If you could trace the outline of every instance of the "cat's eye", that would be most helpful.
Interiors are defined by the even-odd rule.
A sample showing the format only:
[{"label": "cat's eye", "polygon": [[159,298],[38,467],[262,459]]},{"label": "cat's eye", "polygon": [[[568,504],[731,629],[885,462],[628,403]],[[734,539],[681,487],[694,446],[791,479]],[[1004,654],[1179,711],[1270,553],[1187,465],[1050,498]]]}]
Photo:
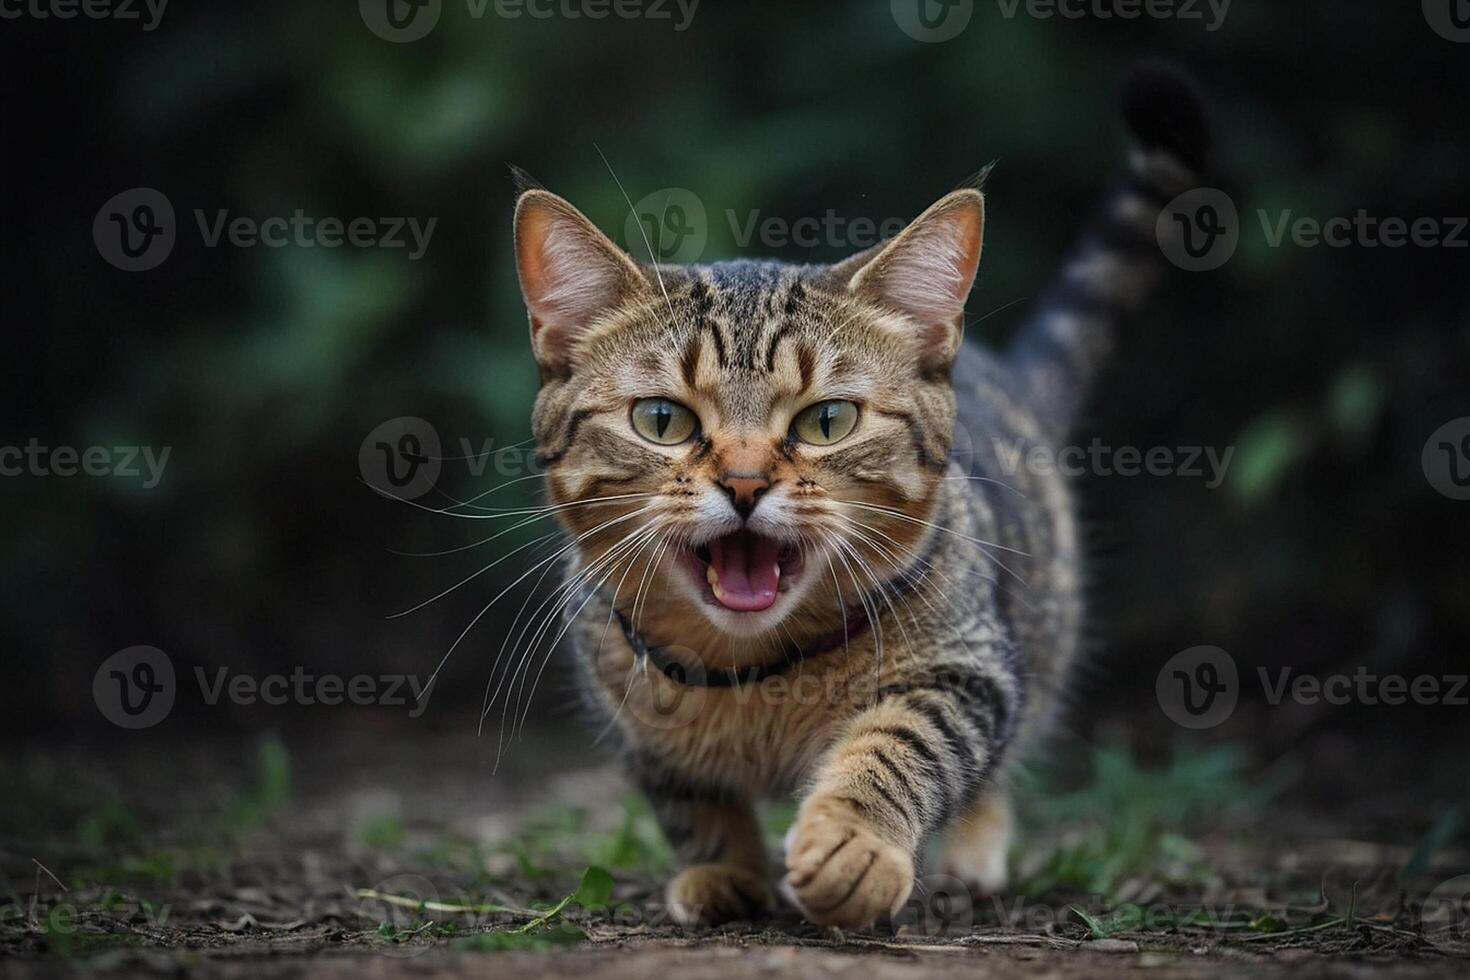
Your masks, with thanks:
[{"label": "cat's eye", "polygon": [[811,405],[796,416],[792,424],[792,431],[799,440],[812,445],[823,446],[834,444],[849,435],[855,427],[858,419],[858,407],[853,402],[841,400],[831,400]]},{"label": "cat's eye", "polygon": [[673,401],[662,398],[649,398],[636,401],[631,409],[631,424],[638,434],[656,444],[670,446],[677,445],[685,442],[695,435],[699,427],[698,418],[691,410]]}]

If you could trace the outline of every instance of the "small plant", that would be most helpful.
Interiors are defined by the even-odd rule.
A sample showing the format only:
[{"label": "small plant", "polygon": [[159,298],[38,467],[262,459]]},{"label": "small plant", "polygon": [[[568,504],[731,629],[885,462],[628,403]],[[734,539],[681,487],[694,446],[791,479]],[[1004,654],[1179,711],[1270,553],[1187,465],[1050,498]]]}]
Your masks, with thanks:
[{"label": "small plant", "polygon": [[401,819],[396,814],[377,814],[367,819],[358,827],[356,835],[360,841],[369,847],[380,850],[394,850],[401,846],[406,836],[406,831]]},{"label": "small plant", "polygon": [[1229,746],[1193,751],[1177,747],[1168,765],[1158,769],[1141,768],[1127,747],[1113,743],[1094,749],[1090,781],[1080,789],[1064,793],[1042,792],[1046,778],[1023,782],[1019,798],[1024,825],[1058,842],[1021,876],[1023,893],[1031,898],[1054,892],[1076,892],[1116,902],[1129,880],[1145,878],[1166,884],[1202,884],[1213,877],[1192,839],[1225,816],[1260,807],[1281,790],[1282,774],[1247,782],[1243,753]]}]

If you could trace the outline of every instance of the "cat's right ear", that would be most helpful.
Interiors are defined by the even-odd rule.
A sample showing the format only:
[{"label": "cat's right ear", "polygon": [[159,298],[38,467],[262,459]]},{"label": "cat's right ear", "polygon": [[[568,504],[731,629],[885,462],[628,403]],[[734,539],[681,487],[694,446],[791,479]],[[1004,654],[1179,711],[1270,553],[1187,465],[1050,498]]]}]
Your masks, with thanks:
[{"label": "cat's right ear", "polygon": [[520,283],[529,314],[532,349],[537,362],[556,373],[570,371],[580,341],[605,314],[649,287],[647,280],[634,261],[566,200],[539,187],[526,190],[518,197],[514,222],[515,249]]}]

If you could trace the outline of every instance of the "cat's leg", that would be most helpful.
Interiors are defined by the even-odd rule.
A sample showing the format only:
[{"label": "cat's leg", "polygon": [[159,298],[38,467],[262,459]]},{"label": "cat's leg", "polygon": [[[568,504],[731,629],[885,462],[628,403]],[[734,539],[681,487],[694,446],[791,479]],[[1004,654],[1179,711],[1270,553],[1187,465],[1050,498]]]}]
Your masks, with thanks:
[{"label": "cat's leg", "polygon": [[682,869],[669,884],[666,892],[671,915],[683,925],[711,925],[734,920],[756,919],[770,904],[771,893],[765,847],[751,802],[677,786],[664,781],[644,788],[660,824],[676,854]]},{"label": "cat's leg", "polygon": [[1017,696],[1010,685],[975,674],[956,679],[906,685],[855,717],[819,769],[813,789],[802,804],[788,839],[783,893],[814,923],[851,928],[865,927],[902,906],[913,886],[915,856],[923,839],[976,795],[1003,749]]},{"label": "cat's leg", "polygon": [[958,879],[973,891],[983,895],[1002,894],[1008,883],[1008,856],[1015,829],[1014,814],[1006,791],[998,787],[989,787],[953,820],[946,831],[937,862],[937,871]]}]

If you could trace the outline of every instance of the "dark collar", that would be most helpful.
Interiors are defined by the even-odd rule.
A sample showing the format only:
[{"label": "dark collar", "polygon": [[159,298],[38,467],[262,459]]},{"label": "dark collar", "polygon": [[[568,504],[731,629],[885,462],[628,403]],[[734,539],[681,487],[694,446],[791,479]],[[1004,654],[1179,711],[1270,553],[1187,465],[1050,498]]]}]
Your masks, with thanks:
[{"label": "dark collar", "polygon": [[[649,645],[621,610],[616,611],[625,637],[638,659],[650,663],[669,680],[686,686],[701,687],[732,687],[759,682],[769,677],[780,675],[808,660],[847,646],[872,628],[872,615],[880,615],[878,603],[906,597],[918,587],[926,573],[918,566],[927,565],[933,550],[932,546],[921,559],[886,583],[887,593],[881,590],[869,594],[856,610],[849,609],[843,625],[824,635],[807,647],[790,646],[779,661],[736,668],[707,668],[700,664],[685,664],[663,648]],[[875,611],[870,616],[869,606]]]},{"label": "dark collar", "polygon": [[839,628],[821,637],[813,644],[805,648],[789,647],[782,659],[771,663],[751,665],[740,668],[706,668],[700,664],[687,664],[673,656],[664,648],[649,645],[620,610],[617,615],[625,637],[637,657],[650,663],[669,680],[688,686],[703,687],[732,687],[759,682],[769,677],[780,675],[808,659],[820,656],[846,645],[866,632],[872,624],[866,610],[859,608],[856,613],[857,621],[849,620],[846,628]]}]

